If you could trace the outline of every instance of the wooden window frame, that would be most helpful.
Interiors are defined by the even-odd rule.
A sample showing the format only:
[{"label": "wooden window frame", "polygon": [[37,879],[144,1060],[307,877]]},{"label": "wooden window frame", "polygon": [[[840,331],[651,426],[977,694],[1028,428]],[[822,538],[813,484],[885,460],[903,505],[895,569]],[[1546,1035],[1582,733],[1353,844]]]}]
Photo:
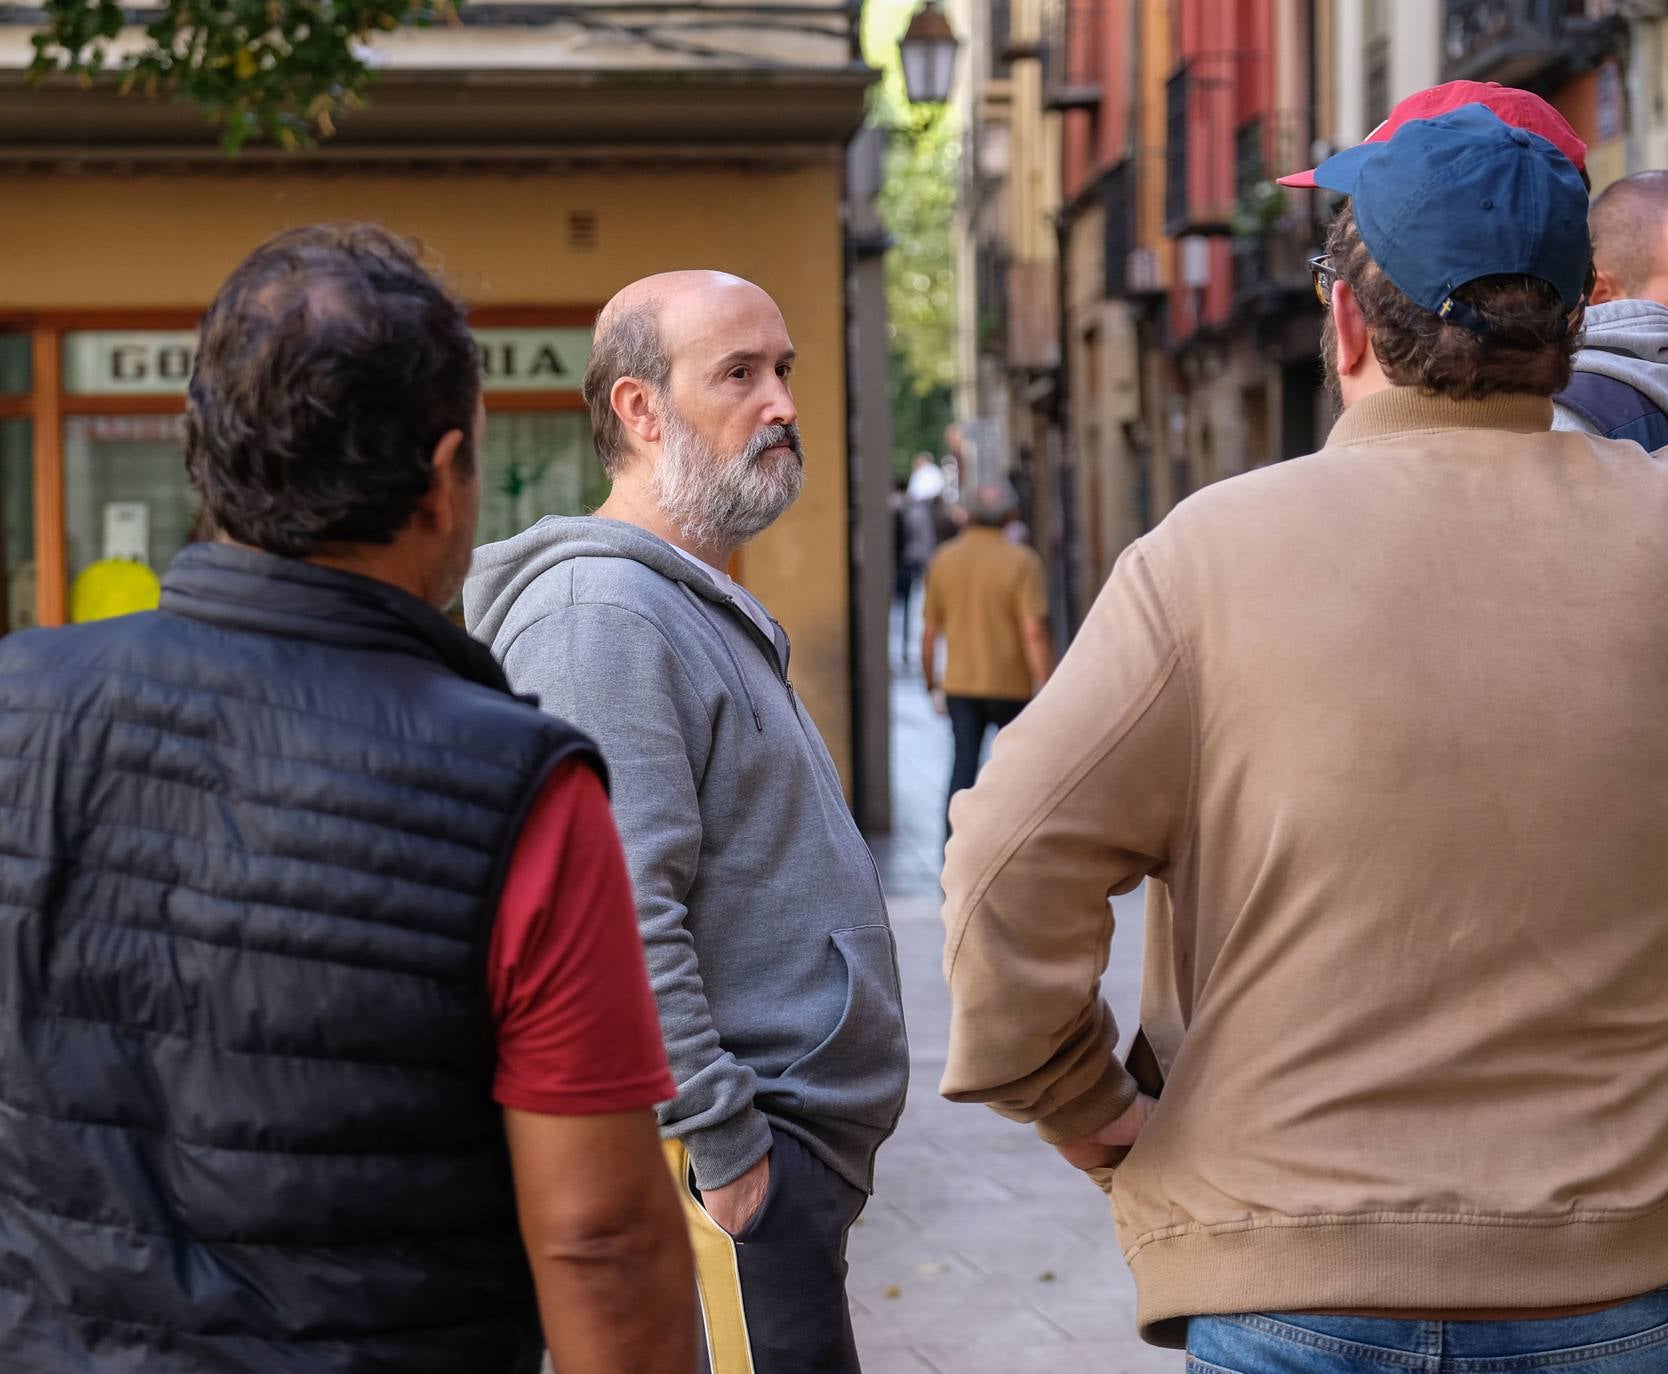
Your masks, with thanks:
[{"label": "wooden window frame", "polygon": [[[133,308],[0,312],[0,333],[24,334],[32,338],[31,392],[18,396],[0,396],[0,419],[25,419],[32,422],[37,621],[41,626],[58,626],[67,622],[68,587],[63,456],[63,422],[72,416],[177,415],[184,410],[180,396],[68,395],[63,391],[62,348],[66,333],[103,330],[161,331],[198,329],[204,309]],[[470,325],[481,328],[589,328],[595,323],[599,305],[542,305],[513,304],[481,307],[470,312]],[[490,391],[483,396],[488,413],[573,413],[587,410],[579,391]]]}]

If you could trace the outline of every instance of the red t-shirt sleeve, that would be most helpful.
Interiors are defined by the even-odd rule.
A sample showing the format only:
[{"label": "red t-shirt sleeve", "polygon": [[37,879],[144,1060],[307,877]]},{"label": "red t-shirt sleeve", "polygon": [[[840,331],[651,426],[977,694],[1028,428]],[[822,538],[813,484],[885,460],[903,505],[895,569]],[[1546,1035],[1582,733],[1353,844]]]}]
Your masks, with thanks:
[{"label": "red t-shirt sleeve", "polygon": [[572,762],[558,766],[536,799],[514,849],[489,948],[488,991],[497,1027],[498,1061],[492,1095],[503,1106],[550,1115],[585,1115],[646,1108],[675,1095],[647,976],[625,860],[602,782],[586,763]]}]

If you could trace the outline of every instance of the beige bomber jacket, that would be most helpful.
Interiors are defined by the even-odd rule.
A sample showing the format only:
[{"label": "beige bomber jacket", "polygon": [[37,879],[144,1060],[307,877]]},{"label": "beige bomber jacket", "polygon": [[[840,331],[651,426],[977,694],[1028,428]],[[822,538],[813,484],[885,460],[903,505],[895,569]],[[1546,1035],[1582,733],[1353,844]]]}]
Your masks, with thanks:
[{"label": "beige bomber jacket", "polygon": [[1097,991],[1113,935],[1108,894],[1150,883],[1142,1026],[1165,1076],[1159,1110],[1107,1185],[1148,1339],[1179,1344],[1187,1315],[1257,1310],[1550,1308],[1627,1297],[1668,1284],[1668,467],[1633,445],[1549,430],[1551,402],[1522,395],[1461,404],[1399,387],[1353,406],[1320,453],[1207,487],[1125,552],[1052,681],[998,741],[976,787],[956,799],[944,880],[952,1033],[942,1092],[1035,1124],[1050,1142],[1083,1136],[1120,1114],[1137,1089],[1112,1052],[1119,1033]]}]

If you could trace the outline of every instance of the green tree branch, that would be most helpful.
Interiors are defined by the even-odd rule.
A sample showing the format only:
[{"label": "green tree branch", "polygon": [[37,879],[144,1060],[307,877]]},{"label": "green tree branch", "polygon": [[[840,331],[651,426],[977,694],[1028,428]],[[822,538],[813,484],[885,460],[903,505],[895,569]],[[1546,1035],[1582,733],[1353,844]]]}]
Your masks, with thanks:
[{"label": "green tree branch", "polygon": [[878,209],[892,240],[886,263],[894,422],[894,463],[903,472],[915,451],[941,448],[942,431],[952,418],[952,393],[958,377],[953,236],[959,149],[952,125],[944,109],[911,106],[904,85],[897,44],[916,0],[869,0],[864,15],[865,56],[883,75],[871,94],[869,122],[890,132]]},{"label": "green tree branch", "polygon": [[334,135],[336,115],[360,105],[374,75],[363,54],[367,39],[379,32],[455,19],[453,0],[168,0],[143,29],[135,29],[118,0],[41,0],[47,21],[34,37],[30,76],[37,81],[62,72],[76,77],[88,86],[105,74],[120,74],[122,92],[166,93],[196,105],[221,130],[223,147],[234,152],[250,139],[266,139],[288,148],[306,147]]}]

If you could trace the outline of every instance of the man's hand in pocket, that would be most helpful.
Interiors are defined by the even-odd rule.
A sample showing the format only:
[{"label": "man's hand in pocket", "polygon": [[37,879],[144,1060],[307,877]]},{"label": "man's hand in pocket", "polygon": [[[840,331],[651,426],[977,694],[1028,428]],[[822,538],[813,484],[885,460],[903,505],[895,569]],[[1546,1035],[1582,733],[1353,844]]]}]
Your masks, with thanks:
[{"label": "man's hand in pocket", "polygon": [[1157,1105],[1156,1099],[1139,1093],[1129,1107],[1117,1118],[1087,1137],[1061,1144],[1056,1147],[1065,1159],[1075,1167],[1083,1170],[1110,1167],[1121,1161],[1136,1139]]},{"label": "man's hand in pocket", "polygon": [[701,1191],[701,1202],[708,1214],[732,1237],[744,1230],[762,1206],[768,1191],[769,1179],[769,1152],[731,1183],[718,1188]]}]

